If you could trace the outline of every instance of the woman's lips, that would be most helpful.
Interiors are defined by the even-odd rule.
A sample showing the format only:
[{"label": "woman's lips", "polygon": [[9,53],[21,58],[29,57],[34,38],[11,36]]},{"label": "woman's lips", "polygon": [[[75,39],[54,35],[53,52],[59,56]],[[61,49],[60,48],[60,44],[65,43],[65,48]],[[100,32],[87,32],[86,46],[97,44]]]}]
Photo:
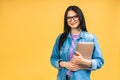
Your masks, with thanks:
[{"label": "woman's lips", "polygon": [[71,23],[71,25],[75,25],[77,23]]}]

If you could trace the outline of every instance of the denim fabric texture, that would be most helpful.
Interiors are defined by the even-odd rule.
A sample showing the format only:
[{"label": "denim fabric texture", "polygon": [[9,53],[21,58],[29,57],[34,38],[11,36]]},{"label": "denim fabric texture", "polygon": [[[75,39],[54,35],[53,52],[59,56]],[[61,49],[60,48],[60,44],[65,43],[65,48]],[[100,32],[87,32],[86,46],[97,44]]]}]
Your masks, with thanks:
[{"label": "denim fabric texture", "polygon": [[[94,42],[94,48],[92,57],[91,61],[92,63],[92,67],[87,70],[84,70],[72,71],[70,76],[70,80],[90,80],[90,75],[92,70],[96,70],[102,67],[104,63],[104,59],[103,59],[101,50],[97,39],[95,35],[91,34],[88,32],[83,31],[80,33],[80,37],[75,41],[80,42]],[[59,65],[59,61],[61,60],[67,62],[69,61],[70,49],[71,43],[71,39],[72,41],[71,36],[69,32],[68,36],[60,50],[58,50],[58,47],[59,41],[61,34],[58,36],[54,45],[50,59],[51,65],[58,69],[57,80],[66,80],[66,75],[67,69],[65,68],[60,67]],[[75,44],[76,46],[77,48],[77,43]],[[76,48],[75,49],[76,51]]]}]

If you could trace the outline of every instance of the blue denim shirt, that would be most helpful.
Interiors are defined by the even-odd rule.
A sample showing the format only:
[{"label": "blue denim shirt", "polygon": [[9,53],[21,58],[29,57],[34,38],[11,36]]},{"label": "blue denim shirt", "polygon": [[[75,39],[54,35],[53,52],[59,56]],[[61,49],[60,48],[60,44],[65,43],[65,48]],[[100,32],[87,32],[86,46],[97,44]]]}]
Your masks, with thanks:
[{"label": "blue denim shirt", "polygon": [[[83,30],[80,34],[80,38],[76,40],[78,41],[75,43],[80,42],[94,42],[94,48],[92,57],[91,61],[92,63],[92,67],[87,70],[80,70],[71,72],[71,77],[70,75],[71,79],[69,80],[90,80],[90,78],[91,70],[95,70],[101,68],[104,63],[104,62],[101,51],[99,46],[98,41],[95,35],[89,33],[84,31]],[[58,71],[57,80],[66,80],[66,75],[67,69],[65,68],[60,67],[59,65],[59,61],[62,60],[66,62],[70,61],[69,60],[70,50],[69,51],[71,44],[71,39],[72,41],[71,36],[70,34],[69,34],[63,45],[60,50],[59,52],[58,47],[60,35],[58,36],[54,45],[51,57],[50,58],[51,65],[53,65],[56,69],[57,67]],[[76,46],[78,45],[76,44],[75,44]]]}]

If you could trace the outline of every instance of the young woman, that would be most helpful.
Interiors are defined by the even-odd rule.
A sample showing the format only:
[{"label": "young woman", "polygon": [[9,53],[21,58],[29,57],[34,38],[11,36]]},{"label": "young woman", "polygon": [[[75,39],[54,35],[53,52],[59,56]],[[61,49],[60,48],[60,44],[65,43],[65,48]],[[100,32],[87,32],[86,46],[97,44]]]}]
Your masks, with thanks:
[{"label": "young woman", "polygon": [[[58,71],[57,80],[90,80],[90,78],[91,70],[95,70],[101,68],[104,63],[104,62],[100,48],[96,37],[95,36],[95,35],[88,33],[87,30],[84,17],[82,12],[80,8],[76,6],[69,6],[66,10],[64,17],[64,32],[57,37],[55,44],[53,48],[52,54],[50,58],[50,61],[53,66],[58,69]],[[80,42],[93,42],[94,44],[94,48],[93,52],[92,57],[90,60],[83,58],[83,57],[80,53],[76,53],[79,55],[75,56],[76,52],[77,43]],[[87,66],[83,68],[82,69],[82,65]]]}]

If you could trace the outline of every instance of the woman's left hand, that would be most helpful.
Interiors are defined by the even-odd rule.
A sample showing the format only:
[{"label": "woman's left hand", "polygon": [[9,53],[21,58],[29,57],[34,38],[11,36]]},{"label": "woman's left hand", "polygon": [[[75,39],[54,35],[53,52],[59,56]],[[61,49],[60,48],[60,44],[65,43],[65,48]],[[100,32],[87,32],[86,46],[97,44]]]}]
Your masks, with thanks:
[{"label": "woman's left hand", "polygon": [[92,65],[92,64],[91,60],[90,60],[83,58],[83,57],[80,53],[76,52],[75,56],[74,54],[72,60],[71,61],[72,63],[80,65],[84,65],[88,67],[91,67]]},{"label": "woman's left hand", "polygon": [[78,65],[83,64],[84,64],[85,57],[84,59],[83,56],[79,53],[77,51],[75,55],[73,55],[72,62],[75,64],[80,64]]}]

